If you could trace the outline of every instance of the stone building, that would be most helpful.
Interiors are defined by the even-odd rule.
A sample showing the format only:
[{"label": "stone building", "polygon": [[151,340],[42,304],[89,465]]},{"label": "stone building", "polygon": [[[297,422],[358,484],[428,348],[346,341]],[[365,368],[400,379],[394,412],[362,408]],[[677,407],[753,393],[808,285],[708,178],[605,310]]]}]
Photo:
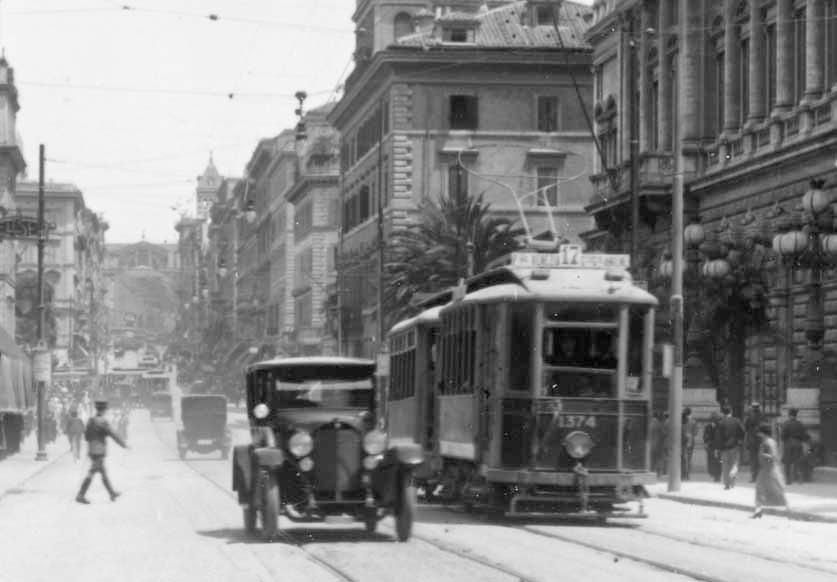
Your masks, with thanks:
[{"label": "stone building", "polygon": [[329,105],[309,111],[303,118],[305,137],[297,135],[298,158],[299,170],[292,188],[286,195],[287,201],[293,205],[293,257],[294,273],[292,292],[294,304],[293,335],[292,340],[297,353],[308,355],[336,353],[337,349],[331,330],[327,328],[327,299],[330,287],[335,281],[335,262],[339,231],[339,134],[328,124],[326,116],[333,106]]},{"label": "stone building", "polygon": [[[592,179],[600,199],[589,207],[598,228],[587,235],[592,244],[626,249],[636,231],[638,272],[642,278],[659,281],[660,256],[671,240],[669,212],[676,164],[681,162],[685,184],[687,220],[701,225],[706,241],[688,253],[688,275],[695,284],[686,298],[686,312],[694,314],[687,336],[687,352],[694,354],[710,344],[707,331],[717,331],[730,340],[725,347],[691,361],[685,401],[711,404],[723,396],[739,411],[751,400],[760,401],[769,414],[779,414],[787,406],[799,406],[808,424],[820,428],[832,461],[837,461],[837,389],[832,382],[837,336],[832,329],[837,312],[837,282],[831,269],[821,270],[823,252],[794,252],[779,240],[771,248],[775,235],[790,229],[794,232],[812,216],[796,210],[807,191],[824,192],[826,202],[833,197],[837,175],[837,3],[833,0],[699,0],[684,2],[668,0],[595,1],[593,23],[586,36],[594,50],[596,127],[604,155]],[[722,297],[744,306],[721,326],[706,330],[705,299]],[[639,221],[632,220],[632,192],[636,192]],[[819,221],[819,228],[831,233],[831,220]],[[667,292],[665,283],[658,289],[663,299]],[[632,140],[639,145],[631,157]],[[796,239],[807,245],[807,235]]]},{"label": "stone building", "polygon": [[[18,94],[14,79],[14,71],[4,58],[0,58],[0,214],[5,216],[16,211],[15,194],[18,176],[26,167],[16,129],[16,115],[19,109]],[[0,327],[14,339],[16,331],[15,298],[15,276],[16,248],[20,244],[12,241],[2,241],[0,245]]]},{"label": "stone building", "polygon": [[[104,298],[105,286],[102,271],[104,260],[104,235],[108,225],[87,207],[82,193],[74,184],[49,182],[45,186],[45,221],[53,225],[44,250],[44,292],[47,314],[46,330],[47,342],[53,352],[53,361],[59,369],[71,368],[75,359],[89,366],[93,339],[99,341],[95,333],[91,334],[94,315],[101,320],[104,313]],[[37,298],[37,245],[32,241],[20,245],[16,274],[17,337],[20,344],[36,344]],[[25,216],[37,216],[39,183],[30,181],[20,181],[17,186],[17,207]],[[80,355],[76,353],[76,347],[82,351]]]},{"label": "stone building", "polygon": [[345,94],[328,117],[341,134],[342,204],[342,242],[339,256],[345,349],[351,355],[373,355],[379,343],[376,305],[377,207],[382,205],[384,238],[416,217],[417,204],[424,198],[482,195],[496,213],[517,219],[532,236],[547,230],[574,241],[593,224],[584,210],[593,192],[587,177],[592,168],[593,141],[581,107],[592,99],[591,52],[583,37],[591,14],[589,7],[571,2],[536,0],[509,2],[359,0],[353,18],[357,26],[356,67],[345,83]]}]

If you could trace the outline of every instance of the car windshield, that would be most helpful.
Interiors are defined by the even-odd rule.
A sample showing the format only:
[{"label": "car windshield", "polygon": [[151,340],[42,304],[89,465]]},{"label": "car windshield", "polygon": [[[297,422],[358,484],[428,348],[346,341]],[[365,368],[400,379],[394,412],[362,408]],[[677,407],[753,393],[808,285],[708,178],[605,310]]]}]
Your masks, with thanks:
[{"label": "car windshield", "polygon": [[279,408],[369,408],[372,404],[374,395],[372,379],[367,378],[358,380],[299,380],[291,381],[275,380],[275,393],[276,403]]}]

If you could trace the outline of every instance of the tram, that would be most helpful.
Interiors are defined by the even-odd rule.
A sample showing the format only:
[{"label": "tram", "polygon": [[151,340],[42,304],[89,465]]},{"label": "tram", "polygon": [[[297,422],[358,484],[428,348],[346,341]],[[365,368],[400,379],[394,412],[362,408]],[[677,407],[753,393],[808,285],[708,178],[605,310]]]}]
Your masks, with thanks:
[{"label": "tram", "polygon": [[[386,419],[390,438],[420,444],[425,450],[426,465],[415,474],[427,493],[432,492],[448,502],[460,502],[468,509],[484,508],[514,516],[553,515],[644,517],[645,486],[656,479],[650,468],[649,428],[651,409],[652,352],[656,298],[632,282],[627,255],[587,254],[578,245],[562,245],[557,252],[514,252],[483,273],[434,298],[419,315],[395,325],[389,333],[391,378]],[[636,511],[625,504],[637,501]]]}]

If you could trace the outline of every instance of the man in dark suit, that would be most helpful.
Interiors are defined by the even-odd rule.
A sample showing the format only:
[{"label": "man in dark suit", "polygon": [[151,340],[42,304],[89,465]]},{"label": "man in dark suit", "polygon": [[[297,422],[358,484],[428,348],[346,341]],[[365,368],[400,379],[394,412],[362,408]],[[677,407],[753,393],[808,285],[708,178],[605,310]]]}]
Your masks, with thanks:
[{"label": "man in dark suit", "polygon": [[810,438],[804,426],[798,419],[798,409],[792,407],[789,411],[789,420],[784,423],[781,432],[781,437],[783,444],[783,461],[785,468],[785,473],[786,481],[788,485],[792,484],[795,480],[801,480],[803,471],[801,469],[800,464],[804,456],[804,443],[808,442]]},{"label": "man in dark suit", "polygon": [[95,474],[100,473],[105,487],[110,495],[112,502],[121,494],[114,490],[108,478],[104,463],[107,449],[107,437],[111,438],[121,446],[127,448],[126,443],[113,431],[104,415],[107,408],[107,401],[95,401],[96,415],[89,419],[85,431],[85,438],[88,443],[88,453],[91,460],[90,469],[83,482],[76,498],[77,502],[85,504],[89,503],[85,496]]},{"label": "man in dark suit", "polygon": [[718,439],[722,468],[722,478],[725,490],[734,487],[738,469],[740,450],[745,434],[744,426],[738,419],[732,416],[732,412],[730,406],[723,406],[722,411],[723,417],[718,426]]}]

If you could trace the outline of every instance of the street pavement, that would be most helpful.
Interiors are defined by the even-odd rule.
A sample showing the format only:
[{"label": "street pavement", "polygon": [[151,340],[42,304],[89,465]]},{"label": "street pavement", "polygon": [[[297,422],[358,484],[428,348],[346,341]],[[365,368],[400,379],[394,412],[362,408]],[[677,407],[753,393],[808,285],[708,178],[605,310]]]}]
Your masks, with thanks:
[{"label": "street pavement", "polygon": [[[0,463],[0,582],[78,581],[267,581],[467,581],[634,580],[644,582],[679,580],[786,582],[790,580],[837,580],[837,557],[832,550],[837,524],[804,522],[773,515],[754,521],[743,510],[681,503],[659,497],[646,501],[647,520],[612,520],[607,524],[581,524],[572,522],[495,520],[434,505],[421,505],[413,539],[406,543],[394,542],[392,519],[384,519],[376,535],[368,535],[355,523],[296,524],[280,519],[287,538],[278,543],[264,543],[243,533],[240,510],[230,490],[230,462],[221,460],[219,454],[190,455],[185,463],[176,456],[174,420],[151,421],[145,411],[134,412],[129,433],[130,451],[111,444],[108,466],[114,485],[125,494],[112,504],[97,477],[91,489],[89,507],[72,501],[88,463],[74,463],[62,438],[49,448],[49,462],[35,462],[33,440],[21,454]],[[681,494],[704,488],[723,502],[734,498],[752,505],[752,491],[746,483],[727,493],[714,483],[685,482]],[[249,439],[245,415],[232,409],[229,423],[238,442]],[[793,491],[808,491],[807,499],[820,490],[806,484]]]}]

